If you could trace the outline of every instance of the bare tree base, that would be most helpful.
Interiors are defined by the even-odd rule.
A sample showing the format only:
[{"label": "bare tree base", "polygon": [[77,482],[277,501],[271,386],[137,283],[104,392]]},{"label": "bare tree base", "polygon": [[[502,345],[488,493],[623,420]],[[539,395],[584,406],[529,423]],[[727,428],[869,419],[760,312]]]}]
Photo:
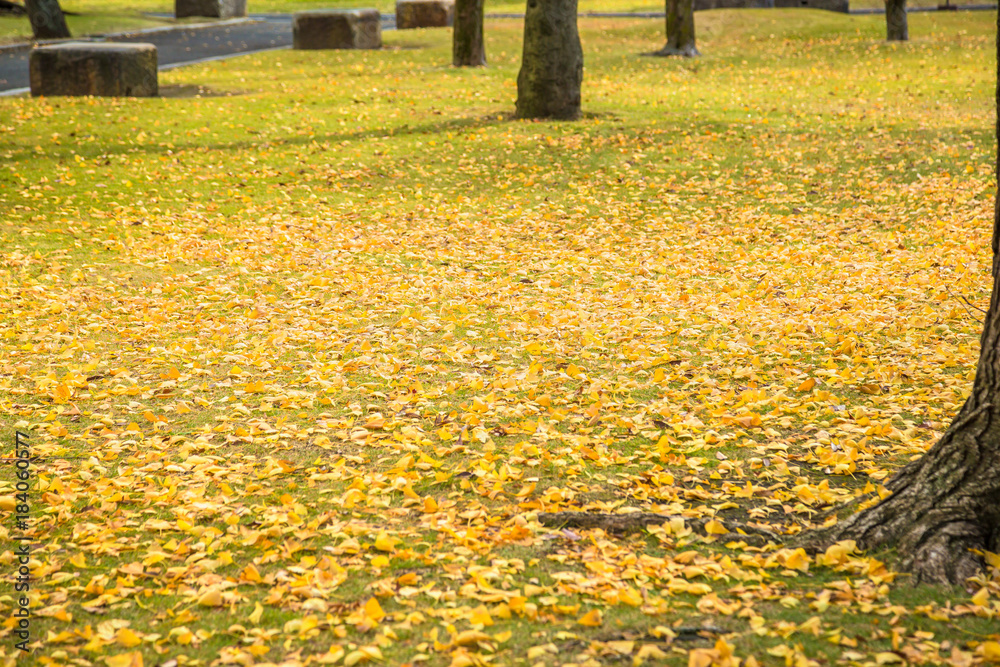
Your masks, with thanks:
[{"label": "bare tree base", "polygon": [[803,533],[797,542],[818,551],[838,541],[851,540],[862,550],[892,549],[895,553],[894,568],[910,574],[914,583],[965,585],[968,579],[983,570],[984,562],[978,552],[1000,549],[1000,452],[999,412],[988,402],[973,395],[940,441],[919,460],[905,467],[885,485],[891,494],[876,504],[848,517],[830,528]]},{"label": "bare tree base", "polygon": [[682,57],[689,58],[698,57],[701,55],[695,46],[675,47],[668,45],[657,51],[644,54],[645,55],[657,57]]},{"label": "bare tree base", "polygon": [[[945,433],[923,456],[906,466],[885,485],[891,495],[829,528],[800,535],[796,541],[821,549],[837,541],[852,540],[861,550],[883,550],[892,553],[894,569],[910,573],[912,583],[958,584],[970,587],[978,585],[970,579],[984,570],[984,552],[1000,553],[1000,192],[994,206],[992,249],[992,291],[980,341],[980,354],[970,395]],[[906,0],[886,0],[887,35],[890,40],[903,38],[907,35]],[[1000,104],[1000,86],[996,87],[996,100]]]}]

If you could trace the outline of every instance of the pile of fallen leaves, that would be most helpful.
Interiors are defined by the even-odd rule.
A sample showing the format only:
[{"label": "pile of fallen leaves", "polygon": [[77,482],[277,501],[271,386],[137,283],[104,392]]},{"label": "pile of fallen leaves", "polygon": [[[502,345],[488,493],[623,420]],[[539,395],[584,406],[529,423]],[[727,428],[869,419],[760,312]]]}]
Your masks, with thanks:
[{"label": "pile of fallen leaves", "polygon": [[[988,94],[990,38],[973,18],[969,36],[932,35],[901,50],[840,31],[794,44],[764,18],[757,33],[718,40],[700,72],[675,61],[640,61],[620,46],[629,26],[585,21],[591,100],[630,98],[621,112],[598,112],[576,124],[513,123],[486,97],[511,93],[506,61],[450,102],[426,82],[454,85],[456,74],[427,65],[416,82],[404,79],[411,58],[437,58],[447,40],[424,53],[338,54],[360,83],[331,106],[316,95],[316,69],[296,53],[269,54],[267,62],[313,75],[294,88],[248,69],[213,74],[261,88],[255,97],[163,102],[185,119],[171,134],[160,102],[7,100],[4,109],[25,138],[5,170],[0,278],[0,408],[11,455],[14,429],[28,433],[36,474],[28,532],[14,526],[16,475],[1,472],[0,571],[17,571],[16,536],[32,538],[32,661],[50,665],[561,664],[971,664],[1000,660],[1000,561],[967,591],[912,591],[884,559],[843,542],[814,557],[791,545],[799,531],[836,520],[838,505],[883,494],[881,481],[936,440],[969,391],[985,294],[993,192],[990,98],[966,104],[943,83],[963,80],[980,98]],[[820,88],[861,87],[872,105],[815,118]],[[836,73],[824,64],[834,54],[882,63],[890,75]],[[107,115],[127,118],[143,133],[112,139],[98,127]],[[765,38],[774,41],[756,70],[732,55]],[[516,53],[517,25],[497,24],[492,48]],[[697,118],[645,109],[675,99],[691,99]],[[3,655],[16,660],[16,618],[0,623]],[[948,42],[959,70],[919,65]],[[238,140],[261,114],[271,120],[260,143]],[[227,120],[206,139],[197,123],[221,113]],[[409,103],[428,124],[415,129],[399,110]],[[18,606],[12,585],[0,595],[3,616]],[[751,102],[755,91],[772,97],[773,110]],[[361,126],[353,133],[336,122],[353,116]],[[51,153],[45,174],[30,162]],[[650,94],[658,79],[674,88]]]}]

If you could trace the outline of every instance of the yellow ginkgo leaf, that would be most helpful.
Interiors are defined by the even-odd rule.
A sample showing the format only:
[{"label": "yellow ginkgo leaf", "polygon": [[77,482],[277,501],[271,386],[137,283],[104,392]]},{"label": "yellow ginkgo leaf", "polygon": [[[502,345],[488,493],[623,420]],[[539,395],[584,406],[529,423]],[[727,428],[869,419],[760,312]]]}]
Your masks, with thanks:
[{"label": "yellow ginkgo leaf", "polygon": [[836,543],[827,548],[825,553],[817,558],[818,563],[822,565],[831,566],[845,563],[848,559],[849,555],[856,550],[856,542],[853,540],[845,540]]},{"label": "yellow ginkgo leaf", "polygon": [[629,587],[618,591],[618,597],[619,601],[627,605],[635,607],[641,606],[643,602],[643,598],[640,592],[633,588]]},{"label": "yellow ginkgo leaf", "polygon": [[629,655],[634,651],[635,643],[634,641],[624,640],[607,641],[606,646],[617,653],[624,655]]},{"label": "yellow ginkgo leaf", "polygon": [[639,663],[649,660],[662,661],[667,659],[668,655],[654,644],[644,644],[636,653],[636,659]]},{"label": "yellow ginkgo leaf", "polygon": [[241,579],[253,583],[261,583],[263,580],[258,570],[254,564],[250,563],[244,569],[241,574]]},{"label": "yellow ginkgo leaf", "polygon": [[221,592],[218,588],[213,586],[208,589],[198,598],[197,603],[199,606],[214,607],[222,606],[223,600]]},{"label": "yellow ginkgo leaf", "polygon": [[602,625],[603,621],[603,615],[600,609],[592,609],[577,620],[579,624],[590,627],[598,627]]},{"label": "yellow ginkgo leaf", "polygon": [[884,651],[875,654],[874,658],[877,665],[882,665],[907,662],[905,658],[899,654],[888,651]]},{"label": "yellow ginkgo leaf", "polygon": [[141,652],[136,651],[123,654],[105,657],[104,661],[107,667],[143,667],[143,660]]},{"label": "yellow ginkgo leaf", "polygon": [[128,628],[120,628],[116,634],[115,639],[118,644],[127,648],[132,648],[142,643],[142,639],[134,632]]},{"label": "yellow ginkgo leaf", "polygon": [[788,568],[803,571],[807,571],[809,567],[810,559],[803,548],[798,548],[789,554],[784,564]]},{"label": "yellow ginkgo leaf", "polygon": [[377,660],[382,660],[383,657],[379,648],[374,646],[366,646],[354,651],[346,656],[344,660],[345,667],[351,667],[357,664]]},{"label": "yellow ginkgo leaf", "polygon": [[374,547],[379,550],[385,552],[391,552],[395,551],[395,545],[398,540],[390,537],[385,531],[379,533],[374,543]]},{"label": "yellow ginkgo leaf", "polygon": [[709,667],[716,663],[716,659],[717,655],[714,650],[696,648],[688,652],[688,667]]},{"label": "yellow ginkgo leaf", "polygon": [[985,641],[981,646],[983,657],[987,660],[993,662],[1000,662],[1000,642],[991,640],[989,641]]},{"label": "yellow ginkgo leaf", "polygon": [[707,522],[704,527],[705,532],[710,535],[722,535],[730,533],[721,522],[713,519]]},{"label": "yellow ginkgo leaf", "polygon": [[530,647],[526,653],[529,660],[536,660],[547,654],[558,654],[559,650],[555,644],[550,643],[547,644]]},{"label": "yellow ginkgo leaf", "polygon": [[250,624],[255,626],[259,624],[264,610],[262,605],[258,602],[255,602],[254,609],[248,617],[247,619]]},{"label": "yellow ginkgo leaf", "polygon": [[485,627],[491,626],[495,623],[485,605],[479,605],[472,613],[469,619],[470,623],[484,626]]},{"label": "yellow ginkgo leaf", "polygon": [[456,646],[465,646],[487,642],[491,640],[490,636],[480,631],[468,630],[460,633],[455,636],[452,641],[452,644]]},{"label": "yellow ginkgo leaf", "polygon": [[379,621],[385,617],[386,615],[377,599],[373,597],[366,602],[364,606],[364,611],[367,617],[375,621]]}]

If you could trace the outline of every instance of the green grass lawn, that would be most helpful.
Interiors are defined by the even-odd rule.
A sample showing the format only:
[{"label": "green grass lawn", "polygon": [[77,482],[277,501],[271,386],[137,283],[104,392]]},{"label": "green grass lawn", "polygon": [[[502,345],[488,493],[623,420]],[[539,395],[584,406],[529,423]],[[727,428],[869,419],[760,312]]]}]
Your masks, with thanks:
[{"label": "green grass lawn", "polygon": [[[74,36],[105,34],[176,24],[175,20],[150,18],[145,13],[173,13],[174,5],[163,0],[141,0],[137,2],[82,0],[66,0],[60,3],[64,10],[76,14],[67,17],[68,26]],[[290,13],[305,9],[370,6],[387,13],[395,12],[394,0],[375,0],[359,4],[356,0],[251,0],[248,9],[251,13],[279,12]],[[579,12],[647,12],[664,11],[664,4],[649,0],[579,0]],[[30,27],[26,18],[0,17],[0,44],[22,41],[30,38]],[[486,0],[487,13],[524,13],[524,3],[508,0]],[[850,3],[852,8],[884,7],[882,0],[855,0]],[[939,0],[909,0],[908,5],[912,7],[936,7]],[[969,0],[950,3],[955,5],[976,4]],[[193,22],[190,18],[183,22]]]},{"label": "green grass lawn", "polygon": [[[581,19],[585,55],[584,118],[576,123],[513,120],[522,24],[512,20],[487,24],[488,68],[453,70],[448,30],[390,32],[381,51],[271,52],[160,73],[160,99],[0,98],[0,442],[11,457],[15,429],[29,433],[38,478],[31,490],[33,654],[16,664],[81,665],[365,664],[490,665],[789,665],[984,664],[999,652],[1000,572],[995,568],[965,589],[916,589],[892,569],[892,554],[831,553],[813,558],[787,544],[841,502],[870,491],[938,438],[969,390],[988,285],[995,178],[995,13],[914,14],[908,44],[886,44],[882,19],[793,9],[699,13],[699,60],[642,58],[664,42],[660,21]],[[561,510],[658,511],[724,528],[733,521],[771,527],[783,542],[762,546],[737,534],[700,537],[679,521],[630,536],[543,527],[536,514]],[[0,566],[11,580],[17,563],[14,468],[0,469]],[[13,665],[16,639],[11,622],[0,624],[0,655]],[[10,618],[17,602],[12,587],[0,595],[0,615]]]},{"label": "green grass lawn", "polygon": [[[173,19],[150,18],[147,13],[173,14],[175,4],[161,0],[142,0],[135,2],[80,0],[66,0],[60,3],[64,10],[74,14],[67,17],[67,23],[72,35],[79,36],[114,33],[177,24]],[[385,13],[395,12],[395,0],[376,0],[359,4],[354,0],[261,0],[251,2],[248,7],[250,13],[293,12],[307,9],[349,7],[374,7]],[[583,0],[579,5],[580,11],[663,11],[662,4],[650,3],[639,0]],[[0,44],[29,40],[31,35],[30,25],[26,17],[0,16]],[[512,2],[508,0],[488,0],[485,11],[495,13],[524,13],[524,2]],[[182,19],[180,23],[205,22],[213,19]]]}]

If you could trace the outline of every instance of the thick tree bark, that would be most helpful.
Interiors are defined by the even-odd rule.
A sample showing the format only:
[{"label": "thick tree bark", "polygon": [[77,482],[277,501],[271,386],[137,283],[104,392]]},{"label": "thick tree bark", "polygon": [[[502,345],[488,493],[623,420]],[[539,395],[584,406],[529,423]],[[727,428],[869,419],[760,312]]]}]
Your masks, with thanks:
[{"label": "thick tree bark", "polygon": [[[886,486],[892,493],[889,497],[835,526],[819,539],[822,544],[852,538],[863,549],[895,547],[900,559],[898,567],[911,573],[918,582],[961,584],[983,567],[982,560],[972,549],[1000,552],[1000,195],[999,191],[995,205],[992,245],[993,258],[992,269],[993,289],[981,339],[981,350],[971,394],[943,437],[921,458],[902,469]],[[996,51],[1000,54],[1000,35],[999,31]],[[999,120],[995,131],[1000,139]],[[1000,102],[999,84],[996,99]]]},{"label": "thick tree bark", "polygon": [[518,91],[516,114],[518,118],[542,118],[575,119],[580,116],[583,67],[583,54],[577,27],[577,0],[528,0],[525,21],[522,63],[518,78]]},{"label": "thick tree bark", "polygon": [[25,5],[32,28],[34,39],[48,39],[67,38],[71,36],[58,0],[26,0]]},{"label": "thick tree bark", "polygon": [[887,33],[887,41],[908,41],[908,28],[906,8],[906,0],[885,0]]},{"label": "thick tree bark", "polygon": [[693,0],[666,0],[666,44],[662,49],[652,54],[658,56],[674,56],[695,57],[700,55],[695,44],[694,9]]},{"label": "thick tree bark", "polygon": [[456,0],[453,34],[453,67],[477,67],[486,65],[486,59],[483,32],[484,6],[484,0]]}]

